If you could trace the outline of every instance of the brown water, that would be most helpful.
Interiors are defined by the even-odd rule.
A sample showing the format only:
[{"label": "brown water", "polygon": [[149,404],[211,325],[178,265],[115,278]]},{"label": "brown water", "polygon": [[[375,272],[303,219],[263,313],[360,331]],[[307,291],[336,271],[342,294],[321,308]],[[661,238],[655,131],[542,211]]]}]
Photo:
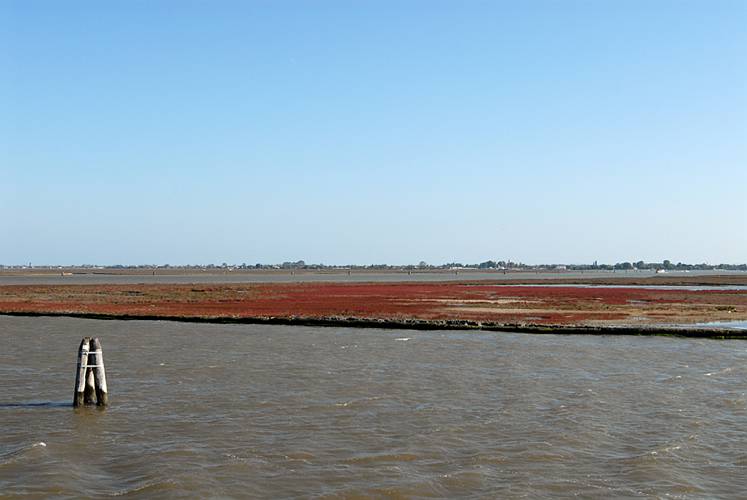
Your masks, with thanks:
[{"label": "brown water", "polygon": [[[651,337],[547,336],[494,333],[428,332],[270,326],[103,321],[62,318],[0,318],[0,496],[248,497],[550,497],[560,496],[607,497],[744,498],[747,482],[747,342]],[[70,408],[77,347],[82,335],[102,338],[112,405],[106,410]]]}]

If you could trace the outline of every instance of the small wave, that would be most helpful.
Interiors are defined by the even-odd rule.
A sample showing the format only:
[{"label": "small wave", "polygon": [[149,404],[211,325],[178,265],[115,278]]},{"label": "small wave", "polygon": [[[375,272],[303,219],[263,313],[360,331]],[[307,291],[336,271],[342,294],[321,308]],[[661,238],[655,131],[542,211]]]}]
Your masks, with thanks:
[{"label": "small wave", "polygon": [[288,453],[284,456],[286,460],[307,462],[316,457],[312,454],[307,452],[298,451],[300,452],[294,452]]},{"label": "small wave", "polygon": [[3,454],[0,454],[0,465],[4,465],[13,462],[19,458],[20,458],[30,451],[39,448],[46,448],[47,444],[41,441],[39,442],[33,443],[30,445],[24,446]]},{"label": "small wave", "polygon": [[741,409],[747,408],[747,399],[740,397],[742,398],[726,399],[724,400],[724,404],[728,407],[736,408]]},{"label": "small wave", "polygon": [[157,489],[165,490],[174,488],[176,482],[171,479],[153,479],[141,482],[138,484],[129,488],[122,489],[111,494],[113,497],[126,496],[138,493],[148,493],[150,490]]},{"label": "small wave", "polygon": [[407,341],[411,340],[411,338],[405,337],[401,338],[395,338],[396,341]]},{"label": "small wave", "polygon": [[358,456],[343,460],[343,463],[354,464],[369,464],[385,462],[409,462],[417,460],[421,457],[417,455],[409,453],[395,453],[393,454],[379,454]]},{"label": "small wave", "polygon": [[682,448],[681,445],[674,445],[672,446],[664,447],[660,449],[649,452],[650,455],[657,455],[666,453],[670,453],[674,451],[680,450]]},{"label": "small wave", "polygon": [[358,404],[366,404],[372,401],[377,401],[383,398],[380,396],[373,396],[369,397],[354,399],[352,400],[339,402],[334,404],[335,407],[347,407],[351,405]]},{"label": "small wave", "polygon": [[485,475],[481,472],[476,470],[468,470],[454,473],[442,474],[439,481],[443,487],[447,488],[447,491],[456,491],[461,492],[470,490],[479,487],[485,479]]},{"label": "small wave", "polygon": [[683,445],[681,444],[666,444],[647,451],[644,451],[620,458],[623,463],[631,463],[636,464],[657,462],[656,461],[682,449]]},{"label": "small wave", "polygon": [[268,459],[258,456],[247,457],[230,453],[223,453],[223,456],[231,460],[232,461],[254,466],[265,465],[269,463]]},{"label": "small wave", "polygon": [[707,373],[704,375],[707,376],[719,375],[723,374],[728,373],[734,370],[734,367],[729,367],[721,370]]}]

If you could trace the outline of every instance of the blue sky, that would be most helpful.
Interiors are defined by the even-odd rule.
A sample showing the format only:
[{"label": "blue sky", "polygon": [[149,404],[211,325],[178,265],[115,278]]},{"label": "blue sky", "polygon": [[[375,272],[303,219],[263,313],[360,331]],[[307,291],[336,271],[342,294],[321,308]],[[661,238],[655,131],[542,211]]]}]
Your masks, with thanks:
[{"label": "blue sky", "polygon": [[330,263],[474,262],[511,259],[530,263],[648,261],[747,262],[747,1],[626,1],[430,2],[276,2],[78,2],[0,1],[0,264],[281,262],[287,260]]}]

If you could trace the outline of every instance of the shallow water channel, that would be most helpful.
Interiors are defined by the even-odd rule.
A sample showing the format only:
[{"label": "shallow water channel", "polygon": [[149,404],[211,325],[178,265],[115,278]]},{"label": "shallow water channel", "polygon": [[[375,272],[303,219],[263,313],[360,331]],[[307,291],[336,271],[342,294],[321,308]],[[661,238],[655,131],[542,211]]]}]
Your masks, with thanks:
[{"label": "shallow water channel", "polygon": [[[579,336],[329,328],[0,317],[0,493],[9,496],[239,497],[341,497],[345,496],[448,497],[652,496],[743,498],[747,482],[747,342],[655,337]],[[103,344],[112,405],[107,410],[71,408],[76,352],[81,336],[98,336]]]}]

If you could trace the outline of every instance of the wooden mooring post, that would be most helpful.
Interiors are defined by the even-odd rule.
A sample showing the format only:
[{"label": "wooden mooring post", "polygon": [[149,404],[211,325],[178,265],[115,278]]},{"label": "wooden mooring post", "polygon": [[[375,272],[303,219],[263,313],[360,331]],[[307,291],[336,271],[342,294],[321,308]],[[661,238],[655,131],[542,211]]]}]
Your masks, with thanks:
[{"label": "wooden mooring post", "polygon": [[78,353],[77,367],[75,387],[75,393],[72,406],[77,407],[84,405],[84,397],[87,374],[87,370],[88,358],[90,339],[86,336],[81,342]]},{"label": "wooden mooring post", "polygon": [[81,342],[78,353],[78,357],[75,387],[75,393],[72,406],[77,407],[95,404],[99,406],[108,406],[108,395],[103,355],[101,344],[98,338],[85,337]]},{"label": "wooden mooring post", "polygon": [[93,372],[94,376],[95,390],[96,398],[98,406],[108,406],[108,394],[105,371],[103,355],[101,344],[98,338],[94,338],[91,343],[91,352],[94,358]]}]

